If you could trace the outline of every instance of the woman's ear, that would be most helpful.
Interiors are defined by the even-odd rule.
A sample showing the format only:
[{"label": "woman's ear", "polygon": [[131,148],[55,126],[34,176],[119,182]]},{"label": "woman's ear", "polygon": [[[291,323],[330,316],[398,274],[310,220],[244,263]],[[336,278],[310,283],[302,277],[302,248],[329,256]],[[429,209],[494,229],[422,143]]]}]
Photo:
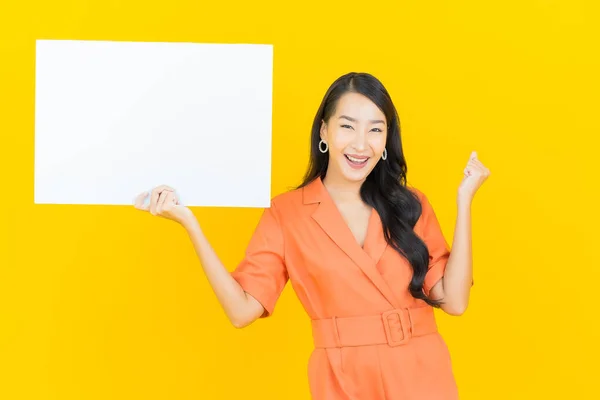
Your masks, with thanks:
[{"label": "woman's ear", "polygon": [[327,129],[327,125],[322,119],[321,124],[320,133],[320,137],[322,140],[326,140]]}]

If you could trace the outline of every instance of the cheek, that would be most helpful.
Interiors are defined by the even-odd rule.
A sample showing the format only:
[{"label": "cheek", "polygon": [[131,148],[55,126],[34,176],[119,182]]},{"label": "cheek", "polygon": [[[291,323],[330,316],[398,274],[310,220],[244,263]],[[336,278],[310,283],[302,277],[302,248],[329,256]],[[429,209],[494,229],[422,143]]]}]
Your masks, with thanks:
[{"label": "cheek", "polygon": [[386,138],[385,136],[381,134],[381,135],[374,136],[370,138],[369,143],[374,152],[379,153],[383,152],[384,148],[385,148]]},{"label": "cheek", "polygon": [[335,151],[339,152],[343,152],[348,146],[352,140],[352,136],[346,132],[342,131],[336,131],[330,138],[330,144]]}]

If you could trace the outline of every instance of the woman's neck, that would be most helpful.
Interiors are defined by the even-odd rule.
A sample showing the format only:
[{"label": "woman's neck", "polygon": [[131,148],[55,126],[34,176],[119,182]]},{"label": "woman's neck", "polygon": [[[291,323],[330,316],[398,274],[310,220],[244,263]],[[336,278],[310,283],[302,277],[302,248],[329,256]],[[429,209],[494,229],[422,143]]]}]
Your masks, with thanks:
[{"label": "woman's neck", "polygon": [[328,174],[323,180],[323,184],[336,203],[345,203],[362,202],[360,195],[360,189],[363,182],[362,181],[356,182],[349,181],[343,178],[337,178],[330,175],[332,174]]}]

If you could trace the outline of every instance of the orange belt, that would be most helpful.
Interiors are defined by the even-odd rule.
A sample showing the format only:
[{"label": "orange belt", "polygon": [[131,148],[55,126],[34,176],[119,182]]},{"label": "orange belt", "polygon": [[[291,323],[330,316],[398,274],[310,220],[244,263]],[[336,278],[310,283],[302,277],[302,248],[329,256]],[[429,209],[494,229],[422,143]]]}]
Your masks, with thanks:
[{"label": "orange belt", "polygon": [[426,306],[403,309],[395,309],[374,315],[353,317],[336,317],[325,319],[312,320],[313,341],[316,348],[323,348],[388,344],[392,346],[398,346],[406,343],[412,336],[420,336],[437,332],[437,326],[432,307]]}]

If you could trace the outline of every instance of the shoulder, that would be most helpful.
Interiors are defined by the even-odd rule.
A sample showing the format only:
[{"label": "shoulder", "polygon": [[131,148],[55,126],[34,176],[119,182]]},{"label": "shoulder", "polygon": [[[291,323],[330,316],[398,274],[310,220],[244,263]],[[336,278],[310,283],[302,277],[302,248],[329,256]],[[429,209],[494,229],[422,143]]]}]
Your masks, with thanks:
[{"label": "shoulder", "polygon": [[297,214],[303,203],[303,188],[294,188],[278,194],[271,198],[270,209],[280,218],[289,218],[289,217]]},{"label": "shoulder", "polygon": [[424,203],[428,202],[427,196],[425,194],[422,190],[416,187],[407,185],[406,188],[409,192],[411,192],[416,199],[423,205]]},{"label": "shoulder", "polygon": [[420,230],[423,224],[427,224],[430,218],[429,218],[433,210],[430,203],[428,198],[424,191],[419,188],[412,186],[406,186],[406,189],[409,190],[420,204],[419,215],[415,225],[415,230]]},{"label": "shoulder", "polygon": [[278,206],[285,206],[285,205],[302,201],[302,194],[303,188],[294,188],[280,193],[272,197],[271,202],[276,204]]}]

